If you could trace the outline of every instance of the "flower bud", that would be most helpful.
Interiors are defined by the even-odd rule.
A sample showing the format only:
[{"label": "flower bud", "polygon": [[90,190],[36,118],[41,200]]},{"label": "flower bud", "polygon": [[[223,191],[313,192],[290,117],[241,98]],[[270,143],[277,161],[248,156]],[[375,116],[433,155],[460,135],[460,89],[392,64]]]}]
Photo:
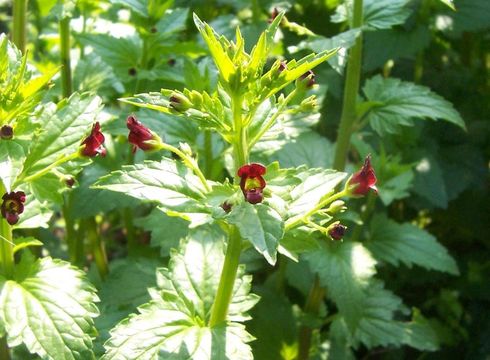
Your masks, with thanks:
[{"label": "flower bud", "polygon": [[338,222],[331,224],[327,229],[328,234],[332,239],[337,241],[342,240],[343,237],[347,228],[347,227],[343,225]]},{"label": "flower bud", "polygon": [[71,188],[73,187],[75,183],[75,179],[73,177],[69,176],[70,177],[66,177],[65,180],[64,180],[67,187]]},{"label": "flower bud", "polygon": [[13,138],[13,128],[9,125],[5,125],[0,128],[0,138],[5,140],[9,140]]},{"label": "flower bud", "polygon": [[175,92],[174,91],[169,98],[169,107],[175,111],[178,112],[184,112],[193,106],[192,105],[192,104],[188,98],[184,95],[180,93]]},{"label": "flower bud", "polygon": [[162,141],[160,137],[137,120],[135,116],[131,115],[127,117],[127,126],[130,131],[128,136],[128,140],[133,146],[133,153],[139,148],[144,151],[158,150]]},{"label": "flower bud", "polygon": [[304,88],[304,90],[310,89],[314,86],[316,82],[315,79],[315,75],[313,71],[309,70],[298,78],[296,81],[296,86],[300,88]]},{"label": "flower bud", "polygon": [[224,202],[219,206],[226,212],[224,213],[228,213],[231,212],[232,206],[231,204],[225,201],[226,202]]}]

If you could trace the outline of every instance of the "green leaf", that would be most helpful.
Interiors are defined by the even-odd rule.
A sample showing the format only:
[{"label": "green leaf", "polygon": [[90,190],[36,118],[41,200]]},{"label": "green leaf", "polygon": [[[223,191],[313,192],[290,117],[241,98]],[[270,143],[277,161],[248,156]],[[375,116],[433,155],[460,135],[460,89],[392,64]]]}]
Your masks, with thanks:
[{"label": "green leaf", "polygon": [[456,11],[456,8],[455,8],[453,0],[439,0],[444,4],[448,6],[448,7],[454,11]]},{"label": "green leaf", "polygon": [[279,243],[284,233],[284,224],[278,212],[265,204],[259,204],[253,205],[247,202],[243,202],[233,208],[227,219],[229,223],[236,225],[241,235],[244,239],[249,240],[258,252],[262,254],[271,265],[274,265],[276,261],[277,249]]},{"label": "green leaf", "polygon": [[429,269],[447,272],[456,275],[459,273],[456,263],[443,246],[437,242],[436,238],[424,230],[410,224],[399,224],[389,219],[384,215],[376,215],[371,222],[371,231],[370,238],[366,245],[377,259],[388,262],[396,266],[401,262],[408,266],[417,265]]},{"label": "green leaf", "polygon": [[427,319],[423,317],[419,310],[415,309],[413,311],[412,321],[405,323],[405,336],[403,342],[408,345],[417,349],[427,351],[436,351],[439,347],[439,339],[436,332],[432,327]]},{"label": "green leaf", "polygon": [[109,1],[113,4],[119,4],[123,6],[128,8],[133,11],[144,17],[149,17],[148,10],[148,0],[111,0]]},{"label": "green leaf", "polygon": [[457,7],[457,11],[452,14],[454,17],[454,30],[458,33],[466,31],[469,32],[483,31],[490,28],[490,25],[488,19],[488,14],[490,11],[490,3],[486,0],[465,0],[456,2]]},{"label": "green leaf", "polygon": [[156,208],[147,216],[135,220],[135,225],[141,227],[147,231],[151,231],[151,246],[160,248],[160,252],[162,256],[169,256],[171,248],[178,248],[180,241],[188,235],[188,222],[179,217],[171,216],[168,215],[164,212],[157,208]]},{"label": "green leaf", "polygon": [[90,131],[92,125],[96,119],[97,115],[101,108],[101,98],[88,94],[82,94],[74,93],[69,99],[61,102],[56,106],[53,104],[47,106],[41,115],[39,120],[43,125],[43,131],[38,134],[32,141],[32,146],[24,164],[24,169],[22,173],[25,176],[32,174],[50,165],[61,157],[76,152],[82,140]]},{"label": "green leaf", "polygon": [[7,192],[14,190],[10,187],[14,184],[17,177],[22,171],[22,168],[25,157],[24,151],[22,146],[11,140],[9,141],[0,141],[0,178]]},{"label": "green leaf", "polygon": [[326,287],[329,295],[335,302],[340,312],[345,319],[351,332],[358,327],[364,310],[363,303],[365,296],[365,291],[368,286],[370,280],[374,274],[376,261],[372,257],[368,250],[362,245],[358,243],[347,242],[343,243],[331,242],[333,243],[324,243],[320,249],[316,251],[304,254],[303,257],[310,266],[310,270],[318,274],[322,286]]},{"label": "green leaf", "polygon": [[120,323],[111,333],[111,338],[105,345],[107,351],[102,360],[119,359],[201,359],[205,360],[220,359],[252,360],[252,354],[248,343],[253,339],[243,326],[233,320],[241,321],[250,318],[246,313],[258,300],[256,296],[249,294],[251,277],[243,275],[243,268],[239,268],[239,274],[235,286],[227,322],[211,328],[207,325],[220,278],[215,275],[220,272],[224,259],[223,250],[224,242],[221,235],[212,229],[202,227],[189,237],[179,252],[175,251],[172,255],[168,269],[160,269],[157,274],[159,288],[150,290],[152,301],[139,308],[139,314],[135,314]]},{"label": "green leaf", "polygon": [[93,288],[85,278],[85,274],[64,261],[49,258],[25,260],[25,256],[22,262],[16,268],[15,280],[0,279],[0,320],[5,327],[7,334],[7,343],[12,347],[24,343],[31,352],[47,359],[78,359],[82,360],[95,359],[92,349],[92,338],[96,333],[92,318],[98,316],[98,311],[94,303],[98,299]]},{"label": "green leaf", "polygon": [[367,116],[373,129],[381,135],[385,133],[397,133],[400,129],[400,125],[413,125],[412,119],[417,118],[429,118],[433,120],[441,119],[447,121],[465,129],[464,122],[459,114],[450,103],[426,87],[392,78],[386,78],[379,75],[367,80],[363,90],[368,101],[381,104],[372,108]]},{"label": "green leaf", "polygon": [[[413,11],[407,6],[411,0],[365,0],[363,3],[363,25],[369,29],[388,29],[396,25],[403,24]],[[332,22],[343,22],[347,20],[352,24],[352,19],[353,9],[352,7],[353,1],[338,6],[335,14],[331,18]]]},{"label": "green leaf", "polygon": [[338,172],[334,170],[320,169],[311,169],[305,170],[305,168],[299,167],[296,176],[302,181],[291,190],[290,194],[288,214],[290,219],[303,216],[318,205],[322,199],[332,193],[337,185],[345,178],[347,174],[342,172]]},{"label": "green leaf", "polygon": [[409,190],[411,189],[414,176],[413,172],[409,170],[391,178],[387,181],[381,183],[383,184],[379,187],[379,196],[385,206],[387,206],[395,200],[401,199],[405,198],[409,196]]},{"label": "green leaf", "polygon": [[446,209],[449,200],[445,183],[445,177],[438,160],[433,154],[429,153],[426,156],[422,157],[416,167],[415,178],[413,184],[413,192],[428,200],[434,205]]},{"label": "green leaf", "polygon": [[138,199],[157,202],[166,210],[174,211],[183,213],[192,212],[207,212],[202,202],[205,197],[205,189],[197,176],[193,175],[189,169],[179,162],[164,157],[160,162],[151,161],[147,161],[143,164],[138,164],[130,166],[124,166],[122,170],[115,171],[108,175],[101,178],[94,186],[94,188],[101,189],[107,189],[113,191],[120,192]]},{"label": "green leaf", "polygon": [[66,184],[60,180],[57,176],[51,173],[49,173],[29,183],[33,194],[40,202],[47,201],[60,205],[63,203],[63,198],[60,191],[62,189],[67,188]]},{"label": "green leaf", "polygon": [[49,227],[48,223],[51,218],[53,214],[53,211],[46,202],[41,202],[33,196],[31,194],[27,193],[25,206],[24,211],[21,215],[19,222],[15,226],[15,228],[29,229],[30,228],[47,228]]}]

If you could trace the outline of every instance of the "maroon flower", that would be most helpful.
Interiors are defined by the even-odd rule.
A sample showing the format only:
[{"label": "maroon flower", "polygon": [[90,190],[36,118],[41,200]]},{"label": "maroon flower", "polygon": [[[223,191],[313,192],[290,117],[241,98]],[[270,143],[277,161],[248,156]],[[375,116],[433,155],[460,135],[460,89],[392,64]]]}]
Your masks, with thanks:
[{"label": "maroon flower", "polygon": [[309,89],[313,87],[316,82],[315,79],[315,75],[312,70],[308,70],[307,72],[300,76],[298,80],[297,81],[297,86],[299,85],[303,86],[307,89]]},{"label": "maroon flower", "polygon": [[347,228],[347,227],[339,223],[334,223],[336,224],[332,224],[328,229],[328,235],[334,240],[342,240],[343,237]]},{"label": "maroon flower", "polygon": [[232,209],[232,205],[229,203],[225,201],[226,202],[223,202],[220,206],[225,212],[226,213],[232,212],[231,211]]},{"label": "maroon flower", "polygon": [[105,139],[104,135],[100,131],[100,125],[97,121],[93,126],[90,135],[83,140],[81,145],[85,145],[80,150],[81,155],[87,157],[94,157],[98,155],[105,156],[106,154],[106,150],[103,146]]},{"label": "maroon flower", "polygon": [[262,176],[266,173],[266,168],[262,165],[257,163],[253,163],[242,166],[238,171],[238,175],[241,179],[240,184],[241,189],[245,197],[246,201],[252,204],[256,204],[262,202],[263,198],[263,190],[266,186],[266,182]]},{"label": "maroon flower", "polygon": [[5,125],[0,128],[0,138],[2,139],[9,140],[13,138],[13,129],[12,127],[8,125]]},{"label": "maroon flower", "polygon": [[11,226],[17,223],[19,219],[19,214],[23,213],[24,209],[24,203],[26,199],[25,193],[21,191],[15,192],[5,193],[2,198],[3,201],[1,207],[1,214]]},{"label": "maroon flower", "polygon": [[350,192],[354,195],[358,195],[362,196],[367,194],[371,188],[377,193],[377,189],[375,185],[377,180],[375,174],[374,170],[371,165],[371,159],[370,155],[366,156],[364,164],[360,170],[352,175],[348,183],[348,187],[355,185],[356,187]]},{"label": "maroon flower", "polygon": [[130,131],[128,136],[128,140],[133,146],[133,153],[139,148],[144,151],[154,150],[158,149],[158,143],[161,143],[161,138],[146,127],[131,114],[127,119],[127,126]]}]

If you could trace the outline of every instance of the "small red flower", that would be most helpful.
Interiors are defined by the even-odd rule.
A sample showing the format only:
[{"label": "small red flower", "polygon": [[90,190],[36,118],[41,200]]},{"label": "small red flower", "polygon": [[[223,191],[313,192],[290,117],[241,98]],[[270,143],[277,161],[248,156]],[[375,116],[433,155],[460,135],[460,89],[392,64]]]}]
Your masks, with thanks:
[{"label": "small red flower", "polygon": [[347,227],[339,223],[335,223],[335,224],[328,228],[328,235],[334,240],[342,240],[343,237],[347,228]]},{"label": "small red flower", "polygon": [[80,150],[81,155],[87,157],[94,157],[98,155],[105,156],[106,154],[106,150],[103,146],[105,139],[104,135],[100,131],[100,125],[97,121],[93,126],[90,135],[83,140],[81,145],[85,145]]},{"label": "small red flower", "polygon": [[21,191],[17,191],[19,192],[15,192],[5,193],[2,197],[1,214],[11,226],[17,223],[19,219],[19,214],[23,213],[24,209],[24,203],[26,199],[25,193]]},{"label": "small red flower", "polygon": [[297,84],[302,84],[307,89],[311,89],[315,84],[316,83],[315,79],[315,75],[312,70],[308,70],[307,72],[300,76],[297,82]]},{"label": "small red flower", "polygon": [[352,190],[352,194],[361,196],[366,195],[371,188],[377,193],[377,189],[375,185],[377,180],[375,174],[374,170],[371,165],[371,159],[370,155],[366,156],[364,164],[361,169],[357,172],[353,174],[349,181],[348,186],[356,185],[356,187]]},{"label": "small red flower", "polygon": [[246,201],[252,204],[256,204],[262,202],[263,198],[263,190],[266,186],[266,182],[262,176],[266,173],[266,169],[263,165],[256,163],[252,163],[243,166],[239,168],[237,175],[241,178],[240,185],[242,191],[245,197]]},{"label": "small red flower", "polygon": [[[128,140],[133,146],[133,153],[139,148],[144,151],[155,150],[159,147],[155,144],[161,142],[161,139],[149,129],[146,127],[131,114],[127,119],[127,126],[130,131],[128,136]],[[151,143],[152,139],[155,142]]]}]

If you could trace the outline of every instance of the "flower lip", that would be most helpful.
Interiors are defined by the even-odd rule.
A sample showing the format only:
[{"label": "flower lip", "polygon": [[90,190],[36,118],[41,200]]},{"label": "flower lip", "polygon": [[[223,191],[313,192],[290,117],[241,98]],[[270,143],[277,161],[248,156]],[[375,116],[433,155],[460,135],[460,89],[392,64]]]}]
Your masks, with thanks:
[{"label": "flower lip", "polygon": [[240,183],[240,187],[245,197],[246,201],[252,204],[256,204],[262,202],[263,198],[263,190],[266,185],[266,180],[262,177],[266,172],[266,168],[262,164],[256,163],[253,163],[244,165],[238,169],[237,175],[241,178]]},{"label": "flower lip", "polygon": [[354,173],[348,183],[348,186],[356,186],[352,191],[352,195],[358,195],[362,196],[367,194],[370,189],[374,190],[376,194],[378,191],[375,185],[377,181],[375,173],[373,168],[371,164],[371,155],[367,155],[365,159],[364,163],[362,167],[358,172]]},{"label": "flower lip", "polygon": [[154,150],[156,147],[152,144],[147,143],[147,141],[152,140],[158,140],[156,135],[154,134],[146,127],[134,116],[130,115],[127,119],[127,127],[130,131],[128,136],[128,140],[133,146],[133,153],[139,148],[145,151]]},{"label": "flower lip", "polygon": [[19,216],[24,210],[24,204],[26,200],[26,194],[22,191],[6,193],[1,197],[3,201],[0,208],[2,217],[4,217],[10,225],[14,225],[19,221]]},{"label": "flower lip", "polygon": [[104,135],[100,131],[100,123],[96,122],[92,127],[90,135],[83,140],[81,144],[85,146],[83,146],[80,152],[82,156],[89,157],[94,157],[98,155],[105,156],[106,154],[106,150],[103,145],[105,139]]}]

